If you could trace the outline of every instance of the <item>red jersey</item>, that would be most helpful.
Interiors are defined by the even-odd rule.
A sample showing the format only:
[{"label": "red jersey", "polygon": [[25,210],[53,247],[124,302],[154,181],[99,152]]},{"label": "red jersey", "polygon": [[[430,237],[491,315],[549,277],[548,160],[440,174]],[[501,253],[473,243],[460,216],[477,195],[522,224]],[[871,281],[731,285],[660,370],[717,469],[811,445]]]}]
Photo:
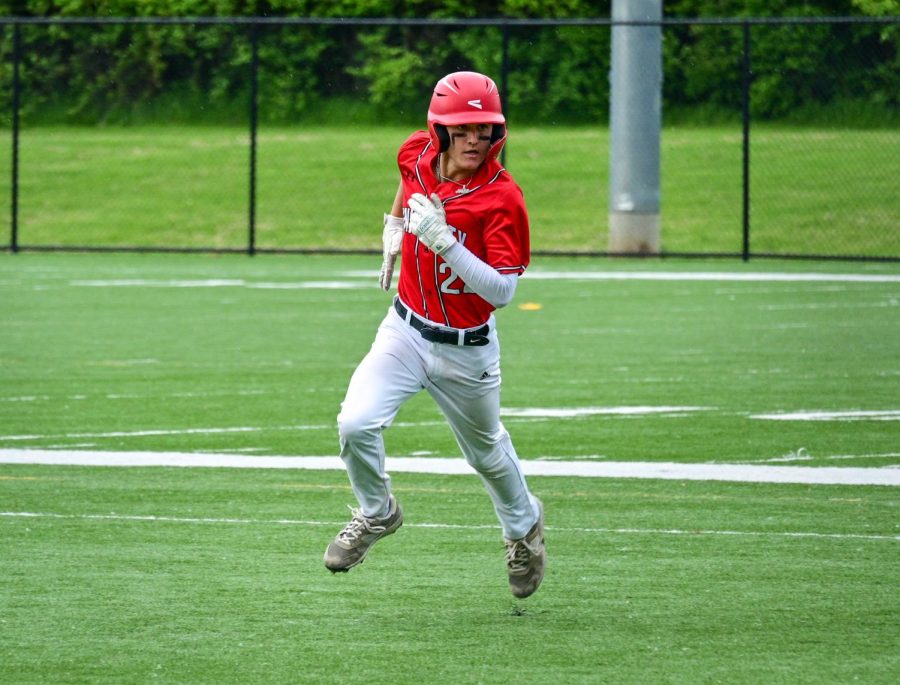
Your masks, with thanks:
[{"label": "red jersey", "polygon": [[478,327],[486,322],[495,307],[470,290],[443,259],[430,250],[408,231],[409,213],[407,202],[412,194],[421,193],[428,196],[436,192],[443,202],[448,224],[453,227],[456,239],[479,258],[502,274],[522,274],[530,261],[529,223],[522,191],[496,159],[488,158],[466,185],[468,190],[453,182],[439,182],[434,172],[437,153],[427,131],[417,131],[404,142],[397,155],[403,187],[403,204],[406,227],[401,252],[401,270],[398,289],[401,300],[421,317],[445,326],[460,328]]}]

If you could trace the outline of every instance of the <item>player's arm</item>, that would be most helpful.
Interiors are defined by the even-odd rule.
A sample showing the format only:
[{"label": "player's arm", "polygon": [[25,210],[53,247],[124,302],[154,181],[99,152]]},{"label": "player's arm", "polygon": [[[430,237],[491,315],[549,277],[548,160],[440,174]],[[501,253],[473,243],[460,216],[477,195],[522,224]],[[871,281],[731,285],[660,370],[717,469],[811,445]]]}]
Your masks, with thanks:
[{"label": "player's arm", "polygon": [[386,291],[390,289],[395,262],[401,246],[404,228],[403,223],[403,186],[401,181],[397,193],[393,202],[390,214],[385,214],[383,220],[383,260],[379,280],[380,287]]},{"label": "player's arm", "polygon": [[403,184],[401,180],[391,209],[390,215],[394,217],[403,218]]}]

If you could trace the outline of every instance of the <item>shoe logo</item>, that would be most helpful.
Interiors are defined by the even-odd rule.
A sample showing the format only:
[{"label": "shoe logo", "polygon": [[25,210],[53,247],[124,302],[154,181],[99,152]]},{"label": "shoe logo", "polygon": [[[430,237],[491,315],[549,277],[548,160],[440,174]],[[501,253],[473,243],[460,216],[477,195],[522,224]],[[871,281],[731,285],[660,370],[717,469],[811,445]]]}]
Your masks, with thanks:
[{"label": "shoe logo", "polygon": [[483,109],[483,107],[480,99],[474,99],[476,100],[471,100],[466,103],[471,106],[479,109]]}]

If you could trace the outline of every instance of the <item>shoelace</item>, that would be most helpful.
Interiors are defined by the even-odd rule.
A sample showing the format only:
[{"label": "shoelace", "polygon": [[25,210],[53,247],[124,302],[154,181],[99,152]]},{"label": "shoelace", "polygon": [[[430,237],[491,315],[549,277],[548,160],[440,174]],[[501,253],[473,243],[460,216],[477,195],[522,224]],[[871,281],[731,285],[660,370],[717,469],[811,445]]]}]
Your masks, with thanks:
[{"label": "shoelace", "polygon": [[538,554],[538,550],[529,545],[524,539],[506,542],[506,561],[509,571],[514,573],[526,571],[528,567],[531,556]]},{"label": "shoelace", "polygon": [[362,535],[368,532],[375,533],[380,533],[384,531],[386,527],[371,524],[371,519],[366,518],[359,509],[355,509],[348,506],[352,516],[351,520],[338,535],[339,539],[348,544],[353,544],[357,542]]}]

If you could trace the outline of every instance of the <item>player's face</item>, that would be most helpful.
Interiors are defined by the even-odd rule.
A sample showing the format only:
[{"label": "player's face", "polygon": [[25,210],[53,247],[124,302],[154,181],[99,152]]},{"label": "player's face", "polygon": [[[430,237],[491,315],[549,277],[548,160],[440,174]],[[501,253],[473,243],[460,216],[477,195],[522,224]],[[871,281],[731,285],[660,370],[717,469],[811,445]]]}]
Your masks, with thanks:
[{"label": "player's face", "polygon": [[491,124],[466,124],[468,125],[449,126],[450,144],[447,152],[452,171],[472,175],[484,161],[490,148]]}]

